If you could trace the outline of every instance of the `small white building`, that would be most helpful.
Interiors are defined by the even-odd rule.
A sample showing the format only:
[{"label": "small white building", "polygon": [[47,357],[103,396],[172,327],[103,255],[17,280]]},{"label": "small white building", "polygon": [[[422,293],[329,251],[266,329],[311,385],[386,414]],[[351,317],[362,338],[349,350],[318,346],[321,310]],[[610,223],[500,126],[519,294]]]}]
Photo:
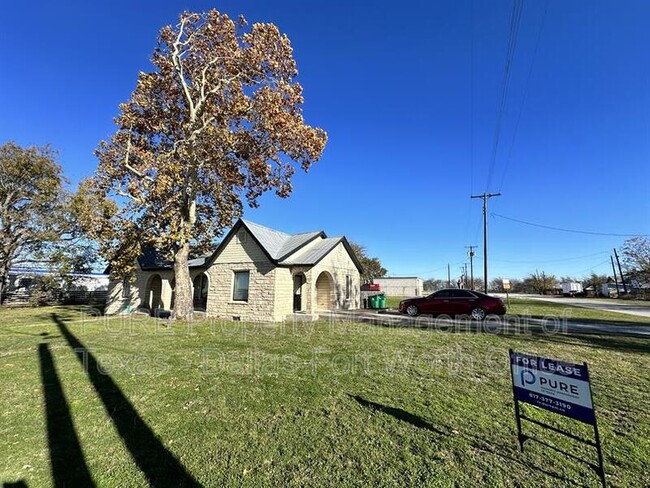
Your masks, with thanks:
[{"label": "small white building", "polygon": [[[28,291],[39,277],[50,276],[59,277],[48,270],[23,268],[14,268],[9,271],[6,289],[8,292],[24,290]],[[98,273],[89,273],[85,274],[79,273],[70,273],[69,277],[73,280],[67,291],[82,291],[95,292],[108,290],[109,278],[108,274]]]},{"label": "small white building", "polygon": [[383,277],[373,279],[373,282],[380,285],[381,291],[388,296],[404,297],[423,296],[423,280],[416,277]]}]

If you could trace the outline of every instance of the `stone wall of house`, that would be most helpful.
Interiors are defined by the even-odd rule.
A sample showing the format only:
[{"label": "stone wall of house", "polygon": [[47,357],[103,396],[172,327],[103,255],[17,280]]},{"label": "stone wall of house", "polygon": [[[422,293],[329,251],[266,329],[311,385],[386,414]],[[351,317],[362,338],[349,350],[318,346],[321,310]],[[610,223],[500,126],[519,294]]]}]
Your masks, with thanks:
[{"label": "stone wall of house", "polygon": [[[206,272],[209,280],[209,290],[207,308],[208,315],[228,319],[238,319],[244,321],[267,321],[276,320],[275,301],[276,268],[263,251],[245,229],[241,229],[237,234],[233,236]],[[249,288],[248,301],[237,301],[233,299],[235,271],[249,271]]]},{"label": "stone wall of house", "polygon": [[[150,282],[153,277],[158,276],[161,278],[161,295],[162,309],[170,310],[172,299],[174,274],[172,270],[148,271],[144,271],[136,266],[135,276],[135,280],[128,285],[129,292],[126,296],[123,292],[126,281],[119,279],[111,279],[109,283],[107,303],[105,313],[109,315],[132,312],[138,309],[150,309],[151,303]],[[201,271],[192,269],[190,274],[192,281]]]},{"label": "stone wall of house", "polygon": [[[360,276],[359,272],[342,242],[338,245],[310,270],[310,300],[311,310],[317,310],[316,282],[321,273],[325,271],[329,273],[333,279],[334,295],[334,308],[358,309],[360,306]],[[351,280],[350,293],[349,300],[346,296],[346,276],[350,276]]]},{"label": "stone wall of house", "polygon": [[289,268],[277,267],[275,271],[274,321],[282,321],[293,312],[293,301],[294,291],[292,270]]},{"label": "stone wall of house", "polygon": [[[302,312],[312,313],[317,310],[316,282],[321,273],[326,271],[331,279],[332,291],[332,307],[355,309],[360,307],[360,280],[359,273],[343,244],[339,244],[315,266],[276,267],[245,229],[241,229],[224,247],[221,252],[205,272],[208,278],[207,315],[231,320],[236,319],[244,321],[282,321],[293,313],[294,275],[302,273],[306,280],[301,289],[302,295]],[[162,307],[167,310],[171,309],[173,270],[145,271],[137,269],[135,282],[131,283],[129,296],[123,297],[123,280],[111,280],[106,314],[115,314],[149,307],[151,302],[150,281],[157,274],[162,280],[161,297]],[[249,292],[247,301],[236,301],[233,296],[235,275],[237,271],[249,271]],[[346,276],[350,276],[350,298],[346,297]],[[203,270],[191,270],[193,281]]]}]

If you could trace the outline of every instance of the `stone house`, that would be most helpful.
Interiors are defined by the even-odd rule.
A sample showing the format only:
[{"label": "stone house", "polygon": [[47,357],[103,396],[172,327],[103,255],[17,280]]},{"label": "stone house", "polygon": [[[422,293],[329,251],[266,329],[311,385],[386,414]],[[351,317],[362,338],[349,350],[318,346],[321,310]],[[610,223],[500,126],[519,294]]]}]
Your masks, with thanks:
[{"label": "stone house", "polygon": [[[190,264],[195,310],[205,311],[207,316],[247,321],[282,321],[295,314],[316,320],[319,311],[338,309],[357,309],[360,305],[360,274],[362,268],[345,237],[328,237],[323,231],[289,234],[239,219],[212,254],[191,260]],[[174,276],[172,263],[161,259],[155,252],[146,252],[138,259],[135,280],[110,280],[106,314],[128,313],[137,310],[146,310],[153,314],[173,309],[174,295]]]}]

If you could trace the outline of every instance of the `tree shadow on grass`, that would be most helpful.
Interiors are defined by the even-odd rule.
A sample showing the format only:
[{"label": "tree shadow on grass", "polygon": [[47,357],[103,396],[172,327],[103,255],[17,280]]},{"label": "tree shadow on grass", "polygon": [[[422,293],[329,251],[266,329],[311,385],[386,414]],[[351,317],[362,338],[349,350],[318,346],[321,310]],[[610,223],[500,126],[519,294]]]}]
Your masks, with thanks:
[{"label": "tree shadow on grass", "polygon": [[377,403],[369,401],[361,397],[348,394],[348,396],[356,401],[362,406],[369,409],[390,415],[399,420],[410,424],[418,428],[425,429],[441,435],[447,435],[447,433],[438,429],[425,420],[418,416],[400,408],[391,407]]},{"label": "tree shadow on grass", "polygon": [[515,457],[516,451],[510,446],[506,446],[483,439],[473,434],[459,432],[453,428],[445,426],[442,428],[436,427],[426,420],[403,409],[389,406],[367,400],[360,396],[348,394],[349,397],[354,400],[362,406],[369,409],[390,415],[401,421],[406,422],[418,428],[424,429],[445,436],[457,435],[466,438],[469,443],[477,450],[501,457],[511,462],[515,462],[520,464],[528,469],[533,469],[553,478],[573,484],[578,484],[573,481],[559,474],[540,467]]},{"label": "tree shadow on grass", "polygon": [[154,487],[181,486],[202,486],[185,469],[172,452],[169,451],[142,418],[122,391],[109,375],[104,372],[95,357],[76,337],[66,326],[64,320],[55,313],[51,313],[51,318],[58,327],[60,332],[74,351],[90,381],[102,402],[107,415],[111,418],[117,431],[123,440],[132,457],[147,479],[150,485]]},{"label": "tree shadow on grass", "polygon": [[26,488],[28,487],[27,483],[23,480],[18,480],[20,481],[12,482],[4,482],[2,486],[4,487],[2,488]]},{"label": "tree shadow on grass", "polygon": [[601,335],[590,333],[574,333],[546,334],[542,331],[533,331],[529,334],[517,334],[505,333],[500,335],[510,338],[527,341],[533,341],[537,343],[543,342],[551,344],[561,344],[599,349],[607,349],[621,352],[625,352],[641,354],[650,354],[650,338],[644,338],[624,336],[608,335]]},{"label": "tree shadow on grass", "polygon": [[[399,316],[395,318],[385,318],[378,316],[373,318],[360,317],[358,323],[387,328],[405,328],[427,332],[458,334],[489,334],[509,338],[542,342],[558,343],[644,354],[650,353],[650,337],[628,331],[617,333],[606,333],[596,330],[572,330],[563,332],[561,322],[546,329],[539,324],[525,322],[521,325],[517,325],[507,320],[502,320],[498,322],[481,322],[473,320],[450,320],[425,316],[421,316],[415,319],[410,319]],[[628,326],[632,323],[605,321],[593,321],[593,324]],[[580,324],[587,321],[579,320]]]},{"label": "tree shadow on grass", "polygon": [[63,388],[57,373],[48,344],[42,342],[38,347],[45,405],[48,444],[50,455],[53,482],[54,486],[95,486],[87,466],[70,412]]}]

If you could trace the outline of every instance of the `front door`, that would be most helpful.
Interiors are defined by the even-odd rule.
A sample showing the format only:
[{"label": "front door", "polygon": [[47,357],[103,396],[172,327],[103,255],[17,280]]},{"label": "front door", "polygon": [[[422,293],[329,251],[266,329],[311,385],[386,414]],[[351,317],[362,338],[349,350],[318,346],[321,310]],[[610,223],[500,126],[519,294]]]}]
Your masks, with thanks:
[{"label": "front door", "polygon": [[441,314],[450,315],[452,312],[450,300],[451,294],[449,290],[442,290],[435,293],[425,301],[421,310],[422,313]]},{"label": "front door", "polygon": [[293,312],[301,311],[302,305],[301,299],[302,295],[303,275],[294,275],[294,284],[293,307]]}]

